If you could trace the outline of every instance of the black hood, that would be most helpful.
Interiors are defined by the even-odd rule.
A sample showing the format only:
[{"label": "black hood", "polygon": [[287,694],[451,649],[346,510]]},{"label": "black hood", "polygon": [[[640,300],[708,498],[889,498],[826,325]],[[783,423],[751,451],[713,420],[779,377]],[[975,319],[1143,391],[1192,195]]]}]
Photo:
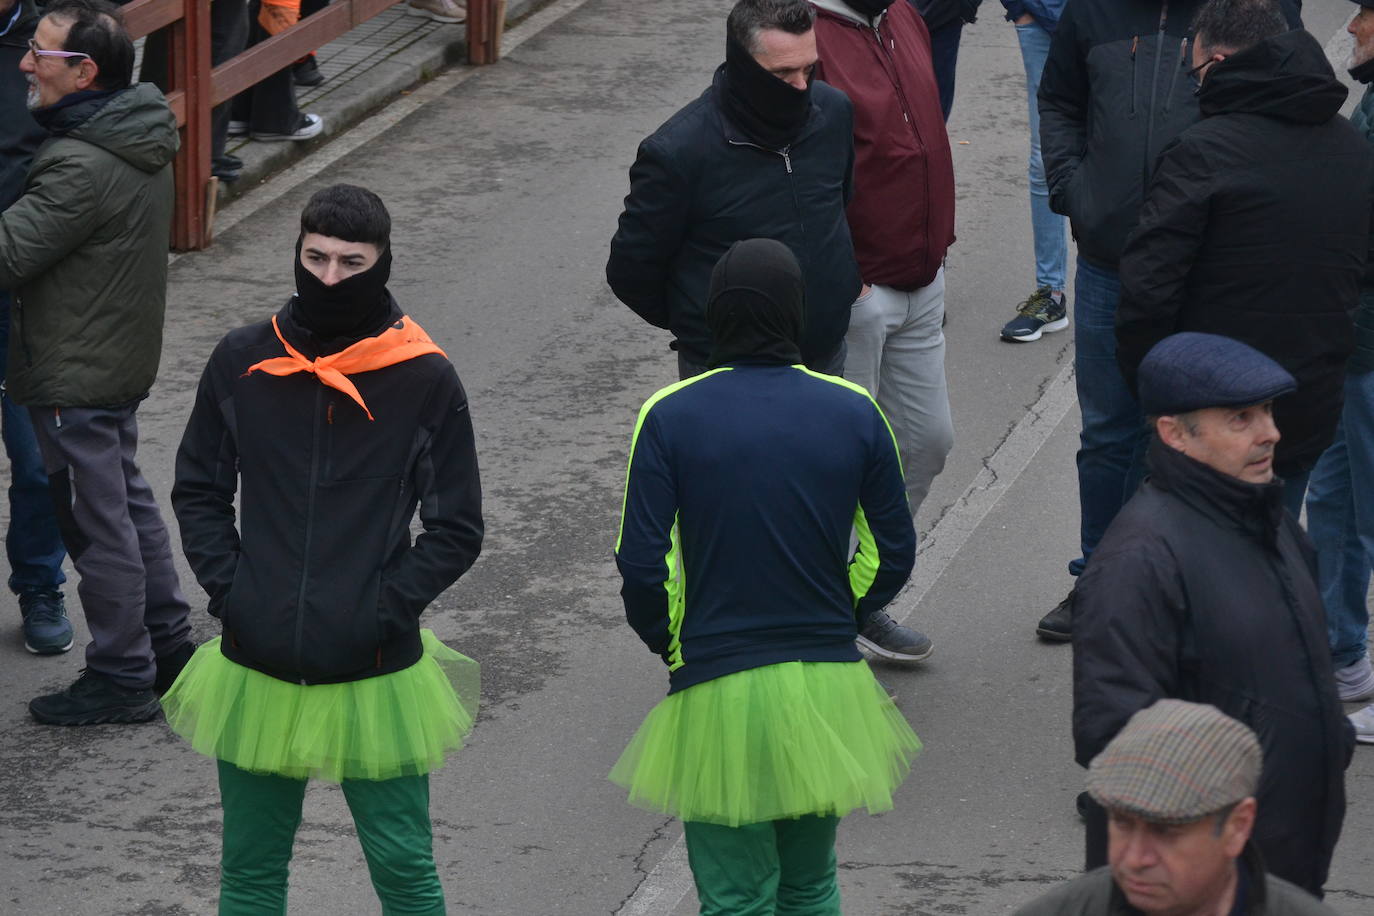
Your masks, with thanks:
[{"label": "black hood", "polygon": [[1297,123],[1322,124],[1338,113],[1349,91],[1336,77],[1320,44],[1306,30],[1294,30],[1264,41],[1217,64],[1206,75],[1199,96],[1199,107],[1203,117],[1225,114],[1252,113]]},{"label": "black hood", "polygon": [[805,295],[801,269],[795,256],[787,245],[772,239],[750,239],[734,243],[719,260],[712,273],[706,309],[706,321],[712,337],[712,350],[708,363],[710,368],[737,362],[776,365],[793,365],[801,362],[799,343],[803,328]]}]

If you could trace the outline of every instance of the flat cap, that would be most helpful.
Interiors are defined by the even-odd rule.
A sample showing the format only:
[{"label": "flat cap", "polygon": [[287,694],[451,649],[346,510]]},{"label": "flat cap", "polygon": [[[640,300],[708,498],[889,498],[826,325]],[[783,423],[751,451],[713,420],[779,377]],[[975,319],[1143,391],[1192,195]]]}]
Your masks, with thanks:
[{"label": "flat cap", "polygon": [[1261,773],[1262,755],[1258,740],[1251,728],[1208,705],[1165,699],[1135,714],[1103,751],[1090,762],[1087,780],[1088,791],[1095,800],[1108,809],[1122,811],[1154,823],[1179,824],[1195,821],[1255,794]]},{"label": "flat cap", "polygon": [[1152,347],[1140,365],[1138,375],[1138,394],[1142,411],[1147,416],[1174,415],[1208,407],[1236,407],[1260,403],[1297,390],[1294,377],[1269,357],[1246,344],[1228,337],[1196,332],[1182,332],[1167,337]]},{"label": "flat cap", "polygon": [[1374,0],[1352,0],[1356,3],[1361,6],[1370,8],[1374,8]]}]

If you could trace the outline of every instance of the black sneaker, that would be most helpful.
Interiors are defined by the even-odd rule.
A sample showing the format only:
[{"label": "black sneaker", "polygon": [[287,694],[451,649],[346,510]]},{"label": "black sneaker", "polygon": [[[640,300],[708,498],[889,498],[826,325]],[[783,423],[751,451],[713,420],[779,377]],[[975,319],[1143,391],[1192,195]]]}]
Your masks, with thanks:
[{"label": "black sneaker", "polygon": [[325,81],[325,77],[318,66],[315,56],[311,54],[292,65],[292,74],[295,85],[305,87],[314,87],[320,85]]},{"label": "black sneaker", "polygon": [[879,611],[871,615],[860,632],[856,640],[860,647],[882,658],[901,661],[923,661],[933,653],[933,642],[922,633],[899,624],[885,612]]},{"label": "black sneaker", "polygon": [[18,600],[23,618],[23,631],[25,648],[33,654],[48,655],[64,653],[73,647],[73,630],[65,608],[62,593],[56,590],[39,589],[20,593]]},{"label": "black sneaker", "polygon": [[155,718],[160,711],[160,703],[151,688],[130,688],[122,686],[103,675],[86,669],[70,687],[58,693],[38,697],[30,701],[29,710],[34,719],[43,724],[76,726],[109,723],[137,723]]},{"label": "black sneaker", "polygon": [[1057,332],[1068,327],[1067,308],[1067,295],[1062,294],[1057,302],[1049,287],[1040,287],[1034,291],[1030,297],[1018,307],[1018,316],[1001,329],[1001,339],[1014,342],[1029,342],[1037,340],[1045,333]]},{"label": "black sneaker", "polygon": [[188,641],[176,649],[164,655],[156,656],[156,672],[153,690],[159,697],[166,693],[171,687],[196,651],[195,643]]},{"label": "black sneaker", "polygon": [[1071,590],[1066,597],[1041,619],[1036,629],[1037,635],[1046,640],[1060,642],[1067,642],[1072,640],[1072,613],[1075,593]]}]

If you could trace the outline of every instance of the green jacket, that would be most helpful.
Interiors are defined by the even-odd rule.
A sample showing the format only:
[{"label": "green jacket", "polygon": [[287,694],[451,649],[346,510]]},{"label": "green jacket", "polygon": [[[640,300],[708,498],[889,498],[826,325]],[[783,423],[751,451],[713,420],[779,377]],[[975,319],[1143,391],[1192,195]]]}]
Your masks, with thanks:
[{"label": "green jacket", "polygon": [[[1374,371],[1374,287],[1367,285],[1361,290],[1360,305],[1355,319],[1356,349],[1348,364],[1348,372],[1355,373]],[[1351,119],[1352,124],[1370,141],[1374,145],[1374,84],[1367,89]]]},{"label": "green jacket", "polygon": [[[1140,911],[1131,906],[1116,886],[1109,867],[1104,866],[1056,887],[1015,911],[1014,916],[1140,916]],[[1258,854],[1252,845],[1247,845],[1237,865],[1246,872],[1248,889],[1244,911],[1247,916],[1335,916],[1334,911],[1303,890],[1290,883],[1265,872]]]},{"label": "green jacket", "polygon": [[34,114],[52,135],[35,153],[22,196],[0,215],[0,288],[13,290],[6,389],[16,404],[46,407],[105,407],[128,403],[148,394],[159,364],[166,295],[167,257],[174,192],[171,164],[179,145],[175,120],[162,94],[152,85],[140,84],[111,94],[82,92]]}]

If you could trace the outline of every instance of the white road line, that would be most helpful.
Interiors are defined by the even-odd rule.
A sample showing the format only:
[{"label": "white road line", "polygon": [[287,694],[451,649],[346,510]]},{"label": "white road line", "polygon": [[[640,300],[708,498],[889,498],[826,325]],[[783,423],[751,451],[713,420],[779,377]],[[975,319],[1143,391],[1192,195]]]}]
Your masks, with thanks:
[{"label": "white road line", "polygon": [[[234,201],[217,215],[214,227],[216,234],[221,234],[268,206],[353,151],[376,138],[445,93],[481,72],[482,67],[456,66],[389,104],[385,108],[339,135],[319,150],[278,174],[262,185]],[[524,19],[520,24],[503,35],[501,56],[506,57],[523,43],[585,4],[588,0],[559,0]],[[169,255],[170,264],[191,252]]]},{"label": "white road line", "polygon": [[[935,526],[924,542],[911,583],[888,611],[899,622],[911,614],[957,556],[965,543],[1033,460],[1077,400],[1071,363],[1065,365],[1047,386],[1039,399],[1013,428],[961,496]],[[672,913],[693,885],[682,836],[650,872],[635,892],[617,912],[615,916],[645,916]]]}]

